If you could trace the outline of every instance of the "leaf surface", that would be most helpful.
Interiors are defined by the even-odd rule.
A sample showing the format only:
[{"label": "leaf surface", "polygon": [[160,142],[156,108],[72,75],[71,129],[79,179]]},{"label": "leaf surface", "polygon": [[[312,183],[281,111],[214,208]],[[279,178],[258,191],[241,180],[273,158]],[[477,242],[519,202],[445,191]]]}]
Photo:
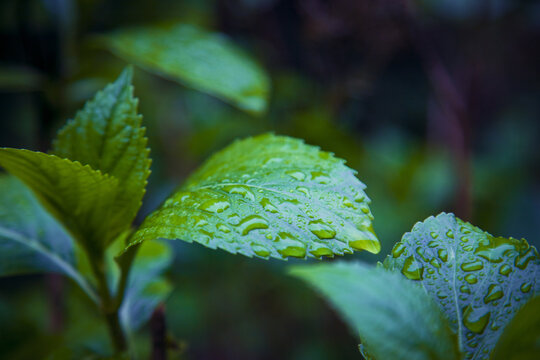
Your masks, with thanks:
[{"label": "leaf surface", "polygon": [[290,256],[302,258],[341,255],[357,250],[366,250],[376,254],[380,249],[380,245],[373,231],[371,223],[373,218],[368,206],[370,201],[364,191],[365,186],[355,176],[353,171],[344,165],[344,161],[294,138],[267,134],[236,142],[210,158],[187,180],[186,184],[145,220],[137,232],[133,235],[131,245],[145,241],[160,238],[195,241],[211,248],[220,248],[233,253],[266,258],[271,257],[282,259]]},{"label": "leaf surface", "polygon": [[183,25],[179,24],[169,28],[151,27],[142,27],[117,31],[105,36],[105,42],[111,51],[128,62],[132,62],[145,68],[152,72],[169,77],[187,86],[216,96],[234,105],[243,110],[253,113],[263,113],[266,109],[269,90],[269,80],[266,74],[258,64],[225,37],[219,34],[208,32],[190,25]]},{"label": "leaf surface", "polygon": [[415,225],[410,233],[405,234],[401,241],[397,243],[384,263],[386,268],[398,270],[409,279],[419,282],[427,293],[438,302],[459,336],[460,346],[465,355],[465,359],[488,359],[502,331],[520,307],[540,289],[538,278],[540,270],[540,259],[536,250],[525,241],[511,238],[494,237],[478,228],[457,218],[452,214],[443,213],[435,217],[431,217]]},{"label": "leaf surface", "polygon": [[51,272],[60,273],[70,277],[95,301],[97,300],[96,294],[76,268],[76,264],[74,252],[74,244],[69,236],[55,219],[51,217],[39,203],[30,190],[14,177],[6,175],[0,175],[0,276],[6,276],[42,272]]},{"label": "leaf surface", "polygon": [[526,303],[516,314],[504,330],[494,349],[492,360],[537,360],[540,353],[540,297],[537,296]]},{"label": "leaf surface", "polygon": [[303,266],[295,266],[290,269],[291,274],[307,282],[327,298],[354,331],[359,334],[363,345],[367,347],[370,358],[381,360],[390,359],[428,360],[459,360],[456,335],[452,331],[444,315],[428,295],[416,284],[409,282],[399,275],[381,268],[371,268],[359,263],[340,263]]},{"label": "leaf surface", "polygon": [[132,70],[129,66],[118,78],[114,83],[108,85],[90,101],[85,106],[59,133],[53,144],[53,153],[63,158],[68,158],[115,177],[118,181],[118,191],[114,202],[109,225],[112,231],[111,237],[116,236],[130,225],[140,208],[150,170],[149,151],[145,134],[145,128],[141,126],[142,117],[137,114],[138,100],[133,97]]},{"label": "leaf surface", "polygon": [[88,165],[84,166],[80,163],[39,152],[22,149],[0,148],[0,165],[24,182],[35,194],[48,211],[56,217],[81,243],[84,247],[91,251],[103,249],[109,236],[109,223],[117,189],[118,181],[114,178],[92,169]]}]

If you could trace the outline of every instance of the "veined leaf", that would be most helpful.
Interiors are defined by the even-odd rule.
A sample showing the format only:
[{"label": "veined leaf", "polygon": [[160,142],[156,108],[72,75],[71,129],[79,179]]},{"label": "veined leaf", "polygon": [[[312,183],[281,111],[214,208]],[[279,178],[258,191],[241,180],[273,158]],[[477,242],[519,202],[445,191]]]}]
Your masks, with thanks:
[{"label": "veined leaf", "polygon": [[395,359],[422,360],[459,360],[459,353],[456,336],[452,331],[443,313],[421,287],[404,279],[399,275],[380,268],[370,268],[359,263],[333,263],[307,266],[295,266],[290,269],[291,274],[304,280],[324,295],[344,318],[352,329],[359,334],[363,345],[367,347],[370,357],[378,360]]},{"label": "veined leaf", "polygon": [[494,349],[492,360],[537,360],[540,353],[540,297],[535,297],[527,302],[516,314],[504,330]]},{"label": "veined leaf", "polygon": [[415,225],[410,233],[405,234],[402,240],[396,244],[384,263],[386,268],[398,270],[408,278],[419,282],[428,294],[437,301],[451,322],[452,326],[459,335],[460,347],[465,355],[465,359],[488,359],[502,331],[519,308],[530,298],[540,291],[540,282],[538,278],[540,270],[540,260],[537,250],[525,241],[511,238],[494,237],[478,228],[457,218],[452,214],[443,213],[435,217],[431,217]]},{"label": "veined leaf", "polygon": [[61,273],[72,278],[97,303],[97,297],[94,291],[76,268],[74,250],[74,245],[71,239],[58,223],[45,211],[31,192],[19,181],[12,176],[0,175],[0,276],[5,276],[41,272],[52,272]]},{"label": "veined leaf", "polygon": [[230,41],[222,35],[205,31],[190,25],[176,25],[169,28],[145,27],[117,31],[105,37],[105,42],[112,52],[130,62],[135,63],[155,73],[169,77],[187,86],[216,96],[234,105],[243,110],[254,113],[263,113],[266,109],[269,90],[269,79],[260,66]]},{"label": "veined leaf", "polygon": [[305,145],[301,140],[268,134],[239,141],[214,155],[195,172],[181,189],[166,200],[162,207],[149,216],[133,236],[131,245],[145,241],[160,238],[195,241],[211,248],[218,248],[248,256],[284,258],[291,256],[303,258],[307,256],[315,257],[339,255],[357,250],[365,250],[375,253],[380,250],[380,245],[373,231],[371,223],[373,218],[368,207],[370,201],[364,191],[365,186],[354,175],[354,171],[344,165],[344,161],[316,147]]},{"label": "veined leaf", "polygon": [[167,297],[172,289],[172,287],[168,281],[160,276],[170,265],[172,261],[172,251],[169,245],[164,242],[153,241],[142,244],[138,250],[137,255],[131,269],[124,299],[120,312],[121,321],[125,329],[131,334],[149,319],[155,307]]},{"label": "veined leaf", "polygon": [[140,207],[150,169],[149,150],[146,146],[145,128],[141,126],[142,117],[137,114],[138,100],[133,97],[132,70],[129,66],[114,83],[108,85],[104,90],[97,93],[94,99],[88,102],[83,109],[76,114],[59,133],[53,144],[53,153],[63,158],[67,158],[79,162],[103,173],[114,176],[118,181],[118,192],[112,206],[110,226],[113,237],[129,227]]},{"label": "veined leaf", "polygon": [[104,248],[108,239],[109,223],[117,189],[118,181],[114,178],[92,169],[88,166],[52,155],[22,149],[0,148],[0,165],[24,182],[36,195],[41,202],[81,243],[84,247],[92,252]]}]

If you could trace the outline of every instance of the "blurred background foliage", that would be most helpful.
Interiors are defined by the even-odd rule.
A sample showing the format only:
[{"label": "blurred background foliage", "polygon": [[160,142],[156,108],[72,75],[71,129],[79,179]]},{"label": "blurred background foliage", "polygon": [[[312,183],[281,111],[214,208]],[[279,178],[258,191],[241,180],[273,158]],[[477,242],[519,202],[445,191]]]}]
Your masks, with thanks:
[{"label": "blurred background foliage", "polygon": [[[95,36],[131,26],[182,23],[225,34],[259,62],[268,73],[272,85],[267,112],[259,116],[246,113],[214,97],[137,69],[134,84],[152,150],[153,165],[148,190],[139,220],[155,208],[186,176],[213,152],[239,138],[270,131],[302,138],[347,160],[366,185],[383,251],[377,256],[359,253],[346,258],[379,261],[414,223],[442,211],[451,211],[494,235],[526,237],[533,245],[540,243],[540,70],[540,4],[532,0],[364,0],[360,1],[288,0],[2,0],[0,7],[0,109],[0,145],[46,151],[54,134],[92,95],[117,76],[126,63],[96,44]],[[169,335],[177,348],[174,356],[184,359],[335,359],[358,358],[357,340],[326,304],[301,283],[284,275],[285,262],[250,259],[175,241],[175,263],[168,274],[175,289],[164,305]],[[56,358],[85,356],[105,346],[107,334],[91,305],[67,280],[51,275],[0,278],[0,357],[8,359],[42,358],[56,352]],[[136,337],[141,354],[149,353],[148,325]]]}]

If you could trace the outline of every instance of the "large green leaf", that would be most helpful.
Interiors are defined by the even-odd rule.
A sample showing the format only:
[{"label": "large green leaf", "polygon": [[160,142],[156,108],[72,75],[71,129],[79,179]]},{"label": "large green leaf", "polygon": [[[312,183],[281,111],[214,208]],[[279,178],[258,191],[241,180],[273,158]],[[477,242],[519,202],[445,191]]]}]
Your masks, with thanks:
[{"label": "large green leaf", "polygon": [[81,243],[88,251],[102,251],[110,237],[109,225],[112,217],[111,213],[115,200],[118,183],[117,179],[92,169],[88,166],[52,155],[22,149],[0,148],[0,165],[24,182],[36,195],[41,202]]},{"label": "large green leaf", "polygon": [[73,242],[63,229],[43,208],[31,192],[22,183],[12,176],[0,175],[0,276],[4,276],[40,272],[52,272],[61,273],[70,277],[79,284],[84,291],[95,301],[98,301],[94,291],[76,268]]},{"label": "large green leaf", "polygon": [[404,279],[399,275],[380,268],[370,268],[359,263],[333,263],[307,266],[296,266],[291,268],[291,274],[306,281],[330,301],[354,331],[358,333],[363,344],[367,347],[370,357],[378,360],[395,359],[422,360],[459,360],[459,353],[456,336],[452,331],[444,315],[439,308],[421,287]]},{"label": "large green leaf", "polygon": [[119,183],[118,189],[111,213],[110,226],[114,236],[129,227],[141,205],[150,168],[149,150],[146,146],[145,128],[141,126],[142,117],[137,114],[138,100],[133,97],[133,88],[131,84],[132,70],[129,66],[115,82],[96,94],[95,98],[88,102],[83,109],[76,114],[59,133],[53,144],[53,153],[63,158],[68,158],[115,177]]},{"label": "large green leaf", "polygon": [[175,25],[171,27],[160,28],[156,27],[143,27],[116,31],[105,37],[105,42],[112,52],[128,61],[139,65],[153,72],[169,77],[195,89],[214,95],[244,110],[254,113],[263,113],[266,109],[269,90],[269,80],[266,74],[257,63],[234,45],[230,40],[219,34],[208,32],[190,25]]},{"label": "large green leaf", "polygon": [[535,297],[527,302],[516,314],[504,330],[494,349],[492,360],[537,360],[540,353],[540,297]]},{"label": "large green leaf", "polygon": [[248,256],[284,258],[291,256],[303,258],[307,256],[317,257],[339,255],[357,250],[367,250],[376,254],[380,249],[380,245],[373,231],[371,223],[373,218],[368,207],[370,201],[363,190],[365,186],[354,175],[354,171],[344,165],[344,161],[316,147],[305,145],[301,140],[268,134],[239,141],[214,155],[195,172],[181,189],[175,193],[156,211],[147,218],[132,238],[131,244],[161,238],[195,241],[211,248],[218,248]]},{"label": "large green leaf", "polygon": [[405,234],[401,241],[397,243],[385,261],[385,267],[398,270],[408,278],[419,282],[428,294],[436,300],[444,311],[459,336],[460,344],[466,359],[488,359],[490,354],[502,331],[519,308],[530,298],[540,291],[540,282],[538,278],[540,270],[540,259],[536,249],[528,244],[525,240],[509,239],[493,236],[468,223],[462,221],[451,214],[442,213],[436,217],[431,217],[415,225],[410,233]]}]

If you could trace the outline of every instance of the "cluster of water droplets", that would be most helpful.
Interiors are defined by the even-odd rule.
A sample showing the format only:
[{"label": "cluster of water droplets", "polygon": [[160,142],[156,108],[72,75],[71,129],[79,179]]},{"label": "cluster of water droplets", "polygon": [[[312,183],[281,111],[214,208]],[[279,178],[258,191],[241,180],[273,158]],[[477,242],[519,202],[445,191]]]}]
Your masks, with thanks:
[{"label": "cluster of water droplets", "polygon": [[[286,147],[287,151],[297,149],[288,156],[276,156],[284,152],[282,148],[271,152],[271,143],[254,159],[246,158],[243,142],[235,143],[229,152],[240,152],[240,157],[233,161],[231,154],[226,151],[213,158],[198,171],[182,190],[175,194],[143,224],[138,238],[154,236],[158,227],[164,224],[168,235],[174,231],[176,238],[198,242],[213,248],[219,247],[231,252],[251,256],[284,258],[289,257],[315,257],[339,255],[350,253],[355,249],[377,252],[380,247],[371,225],[373,217],[369,208],[369,200],[364,191],[365,187],[343,163],[331,155],[293,139]],[[267,140],[276,141],[282,138],[271,135]],[[251,153],[258,153],[257,149],[250,148]]]},{"label": "cluster of water droplets", "polygon": [[[423,282],[424,287],[437,301],[451,320],[455,329],[462,328],[461,333],[466,359],[487,359],[502,330],[522,304],[533,295],[533,288],[540,289],[540,283],[535,283],[540,263],[537,250],[525,241],[511,238],[494,237],[473,226],[458,219],[451,214],[441,214],[435,218],[430,216],[425,222],[416,224],[412,231],[404,236],[401,242],[397,243],[385,263],[387,267],[400,269],[407,278]],[[461,319],[462,325],[457,324]]]}]

